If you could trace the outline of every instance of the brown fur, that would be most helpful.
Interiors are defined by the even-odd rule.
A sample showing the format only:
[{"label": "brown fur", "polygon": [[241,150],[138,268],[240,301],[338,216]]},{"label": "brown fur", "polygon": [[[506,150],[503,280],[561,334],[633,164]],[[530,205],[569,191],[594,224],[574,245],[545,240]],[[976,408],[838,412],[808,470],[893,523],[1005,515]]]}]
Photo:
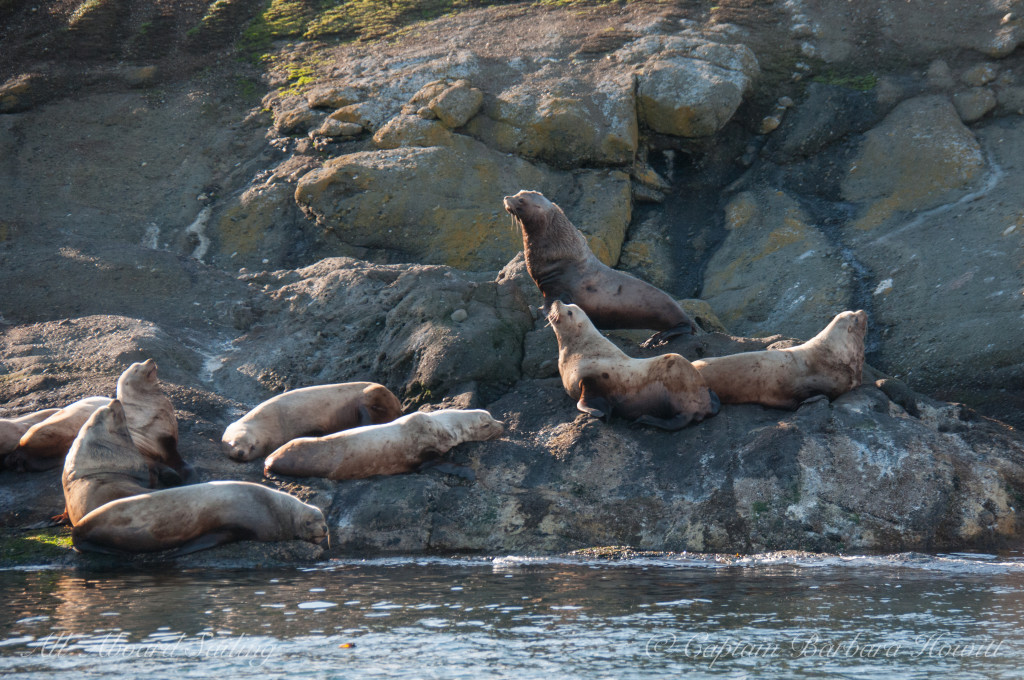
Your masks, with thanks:
[{"label": "brown fur", "polygon": [[591,251],[583,234],[570,222],[561,209],[538,192],[521,191],[515,195],[504,197],[504,206],[521,228],[527,269],[543,295],[545,312],[554,300],[575,304],[582,308],[596,327],[603,329],[651,329],[659,331],[649,342],[656,344],[672,336],[695,332],[696,326],[675,300],[659,289],[624,272],[612,269],[600,261]]},{"label": "brown fur", "polygon": [[160,387],[157,375],[158,366],[151,358],[143,362],[134,363],[122,373],[117,382],[117,398],[123,405],[131,437],[139,451],[147,458],[175,470],[181,477],[188,477],[191,473],[191,468],[180,456],[177,449],[178,427],[173,406]]},{"label": "brown fur", "polygon": [[295,476],[317,476],[337,480],[412,472],[421,464],[463,442],[486,440],[500,435],[505,427],[485,410],[443,410],[429,413],[416,412],[402,417],[390,423],[362,427],[319,438],[301,438],[290,441],[267,458],[264,472]]},{"label": "brown fur", "polygon": [[95,411],[80,431],[66,458],[62,478],[66,507],[65,514],[73,526],[89,512],[111,501],[148,492],[153,482],[150,464],[137,449],[130,435],[123,406],[117,399]]},{"label": "brown fur", "polygon": [[319,543],[327,536],[327,527],[322,511],[286,493],[248,482],[220,481],[168,489],[113,501],[88,513],[72,531],[72,543],[77,550],[120,553],[149,552],[176,548],[185,553],[233,540],[279,541],[296,539]]},{"label": "brown fur", "polygon": [[112,400],[105,397],[88,397],[62,408],[45,419],[31,426],[20,439],[19,447],[5,458],[5,466],[13,469],[38,471],[52,468],[61,465],[80,429],[94,412],[101,407],[108,405]]},{"label": "brown fur", "polygon": [[385,386],[371,382],[355,382],[315,386],[288,391],[260,404],[237,421],[229,425],[221,439],[224,453],[235,460],[246,461],[262,458],[292,439],[309,435],[321,435],[333,433],[359,426],[390,422],[402,414],[401,403]]},{"label": "brown fur", "polygon": [[0,418],[0,460],[9,453],[18,448],[21,439],[30,427],[57,413],[60,409],[48,409],[12,418]]},{"label": "brown fur", "polygon": [[771,407],[792,409],[811,396],[820,395],[833,399],[861,384],[864,361],[864,339],[867,328],[867,314],[863,311],[845,311],[835,317],[826,328],[809,341],[789,348],[750,352],[695,361],[693,365],[702,375],[710,388],[718,394],[722,404],[756,403]]},{"label": "brown fur", "polygon": [[577,407],[580,411],[598,417],[608,418],[613,412],[627,418],[666,429],[678,429],[691,422],[698,422],[718,412],[718,400],[700,375],[684,357],[671,353],[648,359],[634,359],[624,353],[598,331],[578,306],[565,304],[555,300],[548,317],[557,336],[559,348],[559,370],[564,388],[571,397],[578,400]]}]

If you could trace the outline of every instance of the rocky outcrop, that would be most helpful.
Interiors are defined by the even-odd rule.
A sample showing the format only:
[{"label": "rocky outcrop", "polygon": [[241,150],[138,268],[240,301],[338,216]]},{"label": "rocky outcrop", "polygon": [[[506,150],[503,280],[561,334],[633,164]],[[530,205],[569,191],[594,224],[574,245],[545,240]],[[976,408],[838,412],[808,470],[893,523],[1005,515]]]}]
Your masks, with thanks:
[{"label": "rocky outcrop", "polygon": [[607,263],[617,261],[630,217],[629,177],[620,172],[582,171],[571,173],[553,171],[495,151],[468,136],[450,133],[438,123],[406,116],[380,130],[374,138],[384,149],[337,156],[300,178],[294,195],[297,203],[342,242],[361,249],[383,251],[388,261],[438,263],[468,270],[492,270],[500,268],[521,249],[521,240],[501,206],[501,196],[515,192],[521,187],[534,187],[558,202],[589,237],[593,251]]},{"label": "rocky outcrop", "polygon": [[836,311],[853,307],[853,272],[849,263],[844,261],[841,253],[814,224],[793,198],[780,192],[743,192],[732,198],[725,208],[726,239],[709,261],[702,294],[728,328],[756,335],[770,335],[782,327],[799,337],[813,337]]},{"label": "rocky outcrop", "polygon": [[[219,452],[223,427],[257,403],[287,388],[368,379],[388,385],[410,410],[483,407],[509,424],[502,439],[459,446],[437,464],[408,475],[351,482],[280,478],[266,481],[324,509],[332,522],[335,553],[451,551],[552,552],[608,543],[663,550],[952,550],[1017,545],[1024,454],[1020,432],[986,416],[1021,423],[1024,201],[1019,190],[1024,142],[1020,20],[1006,3],[917,8],[882,2],[722,3],[709,8],[672,3],[604,3],[568,11],[517,3],[450,16],[374,43],[307,43],[297,38],[323,17],[311,3],[274,3],[275,13],[302,5],[301,25],[276,45],[243,27],[270,31],[265,7],[249,0],[184,4],[120,1],[64,4],[36,19],[27,3],[12,8],[0,42],[0,239],[0,418],[111,393],[118,374],[131,362],[154,357],[180,420],[180,445],[203,479],[263,480],[261,464],[235,464]],[[524,188],[540,190],[560,204],[602,260],[665,287],[709,333],[660,347],[695,358],[788,345],[814,334],[839,310],[869,311],[868,362],[865,385],[836,400],[806,403],[794,412],[739,405],[673,435],[580,415],[557,379],[557,347],[500,198]],[[1,472],[0,523],[19,527],[41,522],[60,510],[59,472],[22,476]],[[641,357],[646,330],[608,334],[625,352]],[[87,63],[53,58],[78,44]]]}]

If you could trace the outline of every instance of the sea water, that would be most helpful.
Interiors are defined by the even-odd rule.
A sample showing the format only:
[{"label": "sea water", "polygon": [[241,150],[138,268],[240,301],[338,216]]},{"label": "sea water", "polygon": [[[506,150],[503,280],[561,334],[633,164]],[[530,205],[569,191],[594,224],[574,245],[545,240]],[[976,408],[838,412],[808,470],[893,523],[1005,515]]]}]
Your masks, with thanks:
[{"label": "sea water", "polygon": [[336,560],[308,567],[266,570],[177,570],[170,568],[109,572],[40,568],[0,570],[0,674],[5,677],[146,678],[505,678],[554,680],[564,678],[1024,678],[1024,560],[1020,556],[903,554],[879,557],[763,555],[744,558],[676,558],[609,561],[557,558],[514,558]]}]

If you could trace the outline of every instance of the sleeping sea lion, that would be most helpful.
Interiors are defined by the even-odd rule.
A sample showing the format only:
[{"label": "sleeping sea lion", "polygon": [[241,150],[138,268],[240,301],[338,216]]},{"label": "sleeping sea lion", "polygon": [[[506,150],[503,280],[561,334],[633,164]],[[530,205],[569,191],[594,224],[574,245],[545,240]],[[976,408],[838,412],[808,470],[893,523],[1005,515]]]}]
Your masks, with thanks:
[{"label": "sleeping sea lion", "polygon": [[111,398],[95,396],[82,399],[60,409],[45,419],[31,426],[20,439],[19,447],[7,456],[4,462],[5,467],[23,471],[40,471],[53,468],[63,464],[64,458],[83,425],[98,408],[111,404]]},{"label": "sleeping sea lion", "polygon": [[248,461],[264,457],[290,440],[307,435],[325,435],[355,427],[389,422],[401,415],[402,407],[396,396],[382,385],[370,382],[353,382],[309,387],[287,391],[264,402],[227,427],[222,438],[222,446],[226,455],[238,461]]},{"label": "sleeping sea lion", "polygon": [[456,410],[452,409],[427,413],[415,412],[388,423],[361,427],[318,438],[309,437],[292,440],[272,453],[265,461],[265,472],[293,476],[317,476],[335,480],[364,478],[376,475],[392,475],[414,471],[419,465],[463,442],[487,440],[499,436],[504,430],[504,425],[485,410]]},{"label": "sleeping sea lion", "polygon": [[52,408],[12,418],[0,418],[0,462],[8,454],[18,448],[21,439],[30,427],[44,420],[60,410]]},{"label": "sleeping sea lion", "polygon": [[119,554],[175,549],[174,557],[236,540],[280,541],[298,539],[320,544],[329,533],[322,511],[286,493],[253,483],[234,481],[215,481],[152,492],[110,502],[85,515],[72,531],[72,542],[75,550]]},{"label": "sleeping sea lion", "polygon": [[504,207],[521,229],[527,270],[542,293],[546,314],[554,300],[575,304],[582,308],[595,326],[601,329],[651,329],[659,331],[644,344],[654,346],[678,335],[695,333],[697,326],[673,298],[659,289],[624,272],[612,269],[600,261],[590,249],[584,236],[568,219],[560,208],[536,191],[521,191],[515,195],[504,197]]},{"label": "sleeping sea lion", "polygon": [[692,422],[698,422],[719,412],[719,400],[690,362],[680,355],[671,353],[648,359],[630,358],[597,330],[580,307],[553,300],[548,318],[555,332],[559,347],[558,366],[564,388],[571,397],[578,400],[577,409],[595,417],[607,419],[613,413],[637,422],[669,430],[677,430]]},{"label": "sleeping sea lion", "polygon": [[833,399],[861,384],[864,361],[864,339],[867,328],[867,314],[862,310],[841,312],[815,337],[800,345],[784,349],[771,349],[703,359],[692,363],[724,404],[756,403],[771,407],[793,409],[806,399],[820,394]]}]

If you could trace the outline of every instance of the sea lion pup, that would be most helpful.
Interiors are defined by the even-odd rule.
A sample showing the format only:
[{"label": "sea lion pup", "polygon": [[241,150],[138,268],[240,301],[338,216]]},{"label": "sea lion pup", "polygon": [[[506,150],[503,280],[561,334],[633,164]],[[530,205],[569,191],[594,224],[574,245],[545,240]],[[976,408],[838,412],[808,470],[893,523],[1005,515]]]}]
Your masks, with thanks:
[{"label": "sea lion pup", "polygon": [[119,554],[177,549],[172,557],[239,540],[278,541],[298,539],[320,544],[327,536],[327,526],[322,511],[286,493],[253,483],[234,481],[215,481],[153,492],[109,502],[85,515],[71,532],[75,550]]},{"label": "sea lion pup", "polygon": [[831,400],[861,384],[864,361],[864,339],[867,328],[867,314],[861,310],[841,312],[817,335],[803,344],[785,349],[772,349],[704,359],[692,362],[711,389],[717,393],[722,402],[727,404],[756,403],[775,408],[794,409],[802,402],[815,395],[824,395]]},{"label": "sea lion pup", "polygon": [[66,507],[64,515],[74,526],[92,510],[114,500],[149,492],[155,482],[156,474],[147,460],[136,447],[129,432],[124,408],[117,399],[95,411],[79,432],[65,460],[62,479]]},{"label": "sea lion pup", "polygon": [[0,418],[0,460],[18,447],[22,437],[30,427],[44,420],[60,410],[52,408],[12,418]]},{"label": "sea lion pup", "polygon": [[302,436],[325,435],[356,427],[390,422],[401,415],[402,407],[397,397],[382,385],[371,382],[352,382],[308,387],[287,391],[264,402],[227,427],[222,438],[222,448],[226,455],[236,460],[247,461],[265,457],[271,452],[291,440]]},{"label": "sea lion pup", "polygon": [[513,196],[504,197],[504,207],[521,229],[527,270],[541,292],[544,300],[544,313],[548,312],[553,300],[575,304],[582,308],[595,326],[601,329],[651,329],[660,331],[645,342],[644,346],[656,346],[678,335],[696,333],[697,326],[673,298],[659,289],[624,272],[612,269],[600,261],[590,249],[584,236],[568,219],[560,208],[538,192],[524,190]]},{"label": "sea lion pup", "polygon": [[193,468],[181,458],[177,450],[178,427],[173,406],[160,387],[157,375],[158,367],[153,358],[145,361],[133,363],[120,376],[117,383],[116,396],[123,406],[132,440],[143,456],[172,469],[185,481],[194,475]]},{"label": "sea lion pup", "polygon": [[71,445],[88,418],[99,408],[110,404],[111,398],[95,396],[82,399],[66,406],[29,428],[21,438],[17,449],[8,455],[4,461],[5,467],[23,471],[40,471],[49,469],[62,465]]},{"label": "sea lion pup", "polygon": [[689,361],[680,355],[671,353],[648,359],[634,359],[624,353],[597,330],[580,307],[554,300],[548,318],[555,332],[559,347],[558,366],[564,388],[571,397],[578,400],[577,409],[598,418],[608,419],[613,412],[634,421],[668,430],[677,430],[692,422],[698,422],[717,413],[719,409],[719,400]]},{"label": "sea lion pup", "polygon": [[427,413],[415,412],[388,423],[361,427],[318,438],[309,437],[292,440],[271,454],[265,462],[265,474],[273,473],[292,476],[308,476],[325,477],[333,480],[356,479],[379,475],[392,475],[414,471],[419,465],[466,441],[482,441],[499,436],[504,430],[504,425],[485,410],[456,410],[452,409]]}]

